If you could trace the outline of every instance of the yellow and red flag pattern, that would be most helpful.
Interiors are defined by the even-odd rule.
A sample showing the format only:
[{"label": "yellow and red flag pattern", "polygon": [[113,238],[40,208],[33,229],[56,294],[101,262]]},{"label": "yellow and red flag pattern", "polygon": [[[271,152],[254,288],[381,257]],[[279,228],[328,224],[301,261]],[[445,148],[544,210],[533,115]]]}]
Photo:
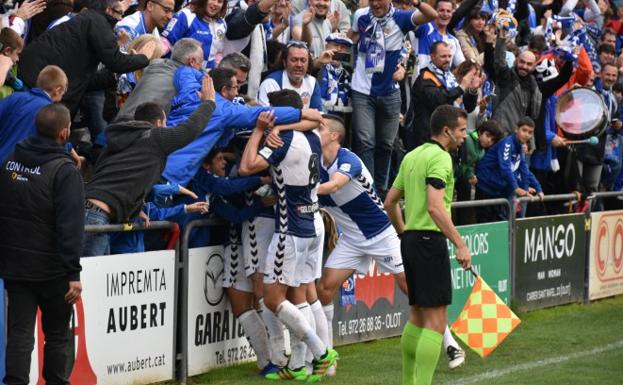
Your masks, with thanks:
[{"label": "yellow and red flag pattern", "polygon": [[519,325],[521,321],[487,284],[481,277],[478,277],[467,301],[457,319],[451,326],[454,333],[473,350],[482,357],[486,357]]}]

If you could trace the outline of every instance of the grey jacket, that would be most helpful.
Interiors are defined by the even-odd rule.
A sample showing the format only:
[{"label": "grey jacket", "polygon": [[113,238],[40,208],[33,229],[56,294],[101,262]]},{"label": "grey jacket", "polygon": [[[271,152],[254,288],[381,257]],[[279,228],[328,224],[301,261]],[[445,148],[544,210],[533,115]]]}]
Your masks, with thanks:
[{"label": "grey jacket", "polygon": [[176,70],[184,64],[171,59],[155,59],[144,70],[141,78],[120,110],[114,121],[115,123],[130,120],[134,120],[134,114],[137,107],[146,102],[155,102],[161,105],[167,114],[169,113],[171,101],[177,92],[174,86],[173,79]]},{"label": "grey jacket", "polygon": [[494,101],[494,106],[492,118],[499,122],[501,126],[507,134],[511,133],[519,119],[528,116],[537,121],[542,100],[542,96],[537,83],[535,76],[531,74],[523,78],[519,76],[514,68],[509,68],[506,62],[506,44],[505,40],[498,37],[495,49],[495,63],[496,87],[497,95]]}]

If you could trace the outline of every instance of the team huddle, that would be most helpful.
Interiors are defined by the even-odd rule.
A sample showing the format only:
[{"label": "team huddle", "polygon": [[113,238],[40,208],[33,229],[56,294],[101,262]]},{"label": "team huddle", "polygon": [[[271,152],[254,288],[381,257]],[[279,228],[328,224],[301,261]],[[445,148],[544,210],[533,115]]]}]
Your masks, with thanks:
[{"label": "team huddle", "polygon": [[[254,216],[227,217],[231,224],[226,243],[223,283],[234,311],[256,353],[261,375],[268,379],[319,381],[324,375],[335,375],[338,356],[332,345],[333,297],[343,282],[355,272],[366,274],[369,269],[371,256],[380,272],[393,274],[400,289],[407,295],[407,289],[399,238],[373,185],[373,178],[358,156],[340,145],[346,134],[343,119],[334,115],[312,116],[298,123],[285,126],[276,125],[275,113],[267,111],[261,113],[242,153],[236,176],[221,178],[223,183],[234,184],[254,175],[264,175],[269,170],[273,189],[263,186],[251,193],[246,192],[247,206],[252,200],[250,195],[261,195],[265,207]],[[334,219],[340,234],[335,246],[322,267],[325,233],[321,207]],[[302,107],[300,96],[292,89],[271,93],[271,106]],[[465,355],[447,329],[443,340],[452,368],[462,365]],[[291,355],[287,357],[284,339],[284,325],[289,330]],[[207,169],[211,173],[225,168],[212,163]],[[223,159],[214,149],[210,159]],[[225,176],[224,171],[218,171],[217,175]],[[274,195],[274,200],[265,200]]]}]

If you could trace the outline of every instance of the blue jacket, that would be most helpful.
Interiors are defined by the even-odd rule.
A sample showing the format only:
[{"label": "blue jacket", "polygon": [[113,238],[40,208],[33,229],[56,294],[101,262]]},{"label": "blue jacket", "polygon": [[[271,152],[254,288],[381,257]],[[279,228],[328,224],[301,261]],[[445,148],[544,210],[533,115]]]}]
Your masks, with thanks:
[{"label": "blue jacket", "polygon": [[[273,110],[277,119],[277,124],[288,124],[300,121],[302,111],[289,107],[248,107],[235,104],[216,93],[216,107],[208,124],[198,138],[191,143],[169,155],[163,175],[165,179],[171,183],[177,183],[186,187],[190,181],[200,168],[202,162],[215,145],[220,148],[226,146],[233,137],[237,129],[246,129],[255,125],[260,113],[264,111]],[[201,89],[201,72],[185,65],[177,70],[174,77],[174,81],[178,94],[173,100],[170,113],[168,117],[168,125],[174,125],[187,118],[194,109],[199,105],[200,101],[196,91]]]},{"label": "blue jacket", "polygon": [[537,192],[542,192],[541,185],[528,168],[522,146],[517,139],[515,133],[508,136],[494,145],[486,152],[484,157],[477,163],[476,173],[478,180],[477,188],[492,196],[497,196],[507,198],[512,196],[516,188],[520,187],[523,189],[530,187],[536,188]]},{"label": "blue jacket", "polygon": [[15,92],[8,97],[0,101],[0,160],[5,159],[14,149],[16,144],[27,137],[36,134],[35,117],[40,108],[53,102],[46,92],[39,88],[34,88],[25,92]]},{"label": "blue jacket", "polygon": [[[200,168],[192,180],[191,185],[191,189],[198,197],[198,201],[206,201],[210,203],[209,211],[229,222],[238,224],[256,216],[263,208],[260,200],[256,199],[252,205],[247,207],[231,203],[229,198],[247,191],[256,189],[262,184],[259,176],[229,178],[216,176]],[[208,246],[210,241],[210,233],[209,228],[203,228],[192,230],[189,242],[191,248],[197,247]],[[179,222],[182,229],[189,221],[199,218],[199,213],[193,213],[188,215],[184,220]],[[192,198],[184,197],[188,204],[193,202]]]}]

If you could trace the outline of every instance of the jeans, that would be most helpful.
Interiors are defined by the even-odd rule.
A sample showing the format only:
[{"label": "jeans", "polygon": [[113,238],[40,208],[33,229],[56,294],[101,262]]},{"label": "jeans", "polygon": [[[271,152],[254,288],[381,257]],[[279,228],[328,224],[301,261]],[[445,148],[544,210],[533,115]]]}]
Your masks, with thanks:
[{"label": "jeans", "polygon": [[353,90],[351,99],[353,108],[352,121],[353,150],[359,156],[374,178],[375,187],[382,196],[387,189],[388,176],[392,151],[399,125],[401,100],[399,89],[387,96],[369,96]]},{"label": "jeans", "polygon": [[83,118],[82,123],[88,127],[91,137],[91,143],[94,143],[99,133],[104,131],[108,124],[103,117],[103,112],[105,101],[105,94],[103,90],[91,91],[86,93],[83,97],[80,107],[81,113]]},{"label": "jeans", "polygon": [[[83,243],[83,257],[110,255],[110,250],[109,233],[95,233],[85,232]],[[109,216],[106,214],[91,208],[85,208],[85,225],[105,225],[110,223]]]},{"label": "jeans", "polygon": [[7,385],[25,385],[29,383],[29,376],[31,361],[31,355],[34,345],[34,336],[37,307],[41,308],[42,318],[42,327],[45,338],[44,351],[43,377],[47,385],[69,385],[66,366],[69,358],[70,351],[67,347],[70,341],[69,322],[73,307],[65,301],[64,296],[68,290],[68,282],[66,278],[42,282],[5,280],[5,285],[8,297],[8,332],[6,354],[6,374],[3,381]]}]

